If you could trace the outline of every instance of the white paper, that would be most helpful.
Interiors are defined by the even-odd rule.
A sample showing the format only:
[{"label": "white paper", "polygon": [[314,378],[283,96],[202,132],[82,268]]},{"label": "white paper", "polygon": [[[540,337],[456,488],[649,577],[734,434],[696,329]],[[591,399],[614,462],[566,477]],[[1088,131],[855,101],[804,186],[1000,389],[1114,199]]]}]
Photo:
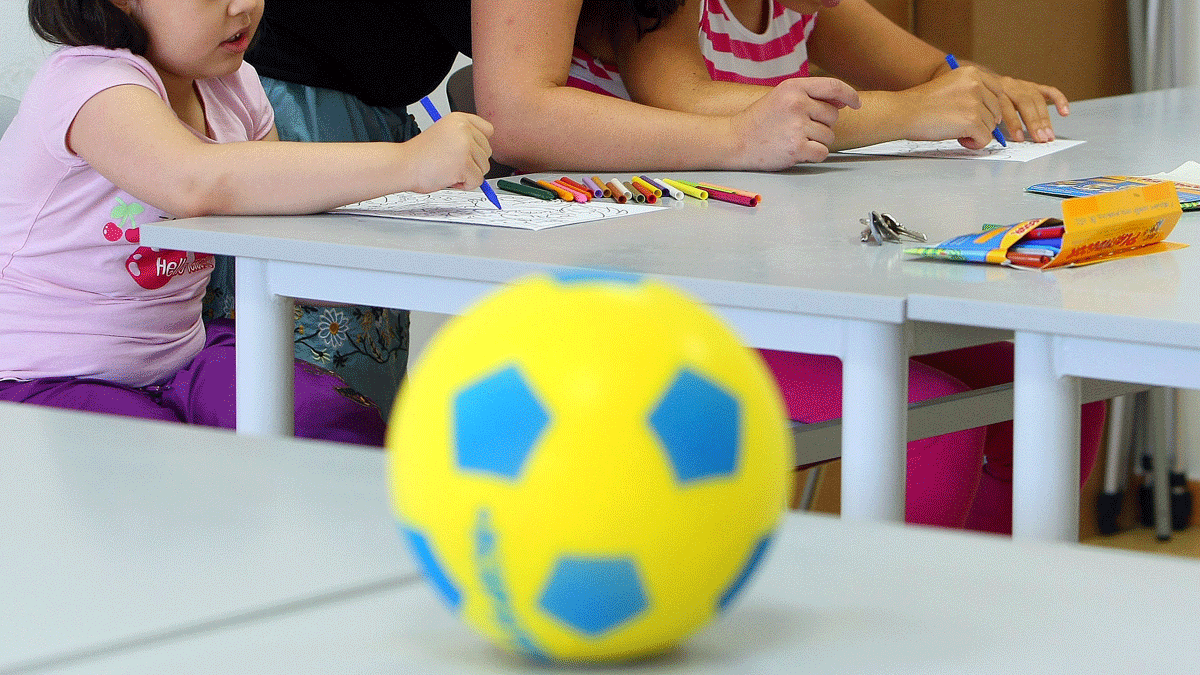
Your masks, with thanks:
[{"label": "white paper", "polygon": [[427,221],[470,224],[538,230],[572,224],[650,212],[663,207],[632,203],[620,204],[607,199],[596,199],[586,203],[568,202],[558,200],[548,201],[522,195],[503,192],[497,193],[503,209],[497,209],[480,190],[470,191],[447,189],[427,194],[405,192],[388,195],[334,209],[331,213],[338,213],[379,216]]},{"label": "white paper", "polygon": [[1175,181],[1195,185],[1200,185],[1200,163],[1193,161],[1188,161],[1178,167],[1170,172],[1160,173],[1141,177]]},{"label": "white paper", "polygon": [[997,142],[993,142],[981,149],[973,150],[965,148],[956,140],[932,141],[914,141],[904,140],[887,142],[860,148],[840,151],[845,154],[901,156],[910,157],[965,159],[1024,162],[1056,152],[1083,143],[1082,140],[1057,139],[1046,143],[1009,141],[1007,147],[1002,146]]}]

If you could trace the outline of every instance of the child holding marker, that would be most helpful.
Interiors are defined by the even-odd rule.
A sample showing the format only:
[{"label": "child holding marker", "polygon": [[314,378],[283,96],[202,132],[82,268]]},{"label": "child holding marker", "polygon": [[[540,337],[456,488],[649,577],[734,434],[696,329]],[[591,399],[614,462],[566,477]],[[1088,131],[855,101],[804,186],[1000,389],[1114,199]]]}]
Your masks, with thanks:
[{"label": "child holding marker", "polygon": [[[241,58],[257,32],[263,0],[29,0],[29,17],[37,34],[63,47],[50,56],[29,86],[19,112],[0,142],[0,300],[0,400],[12,401],[230,428],[234,426],[234,331],[229,321],[201,322],[201,300],[214,264],[212,255],[139,246],[139,224],[196,215],[312,213],[401,190],[428,192],[447,187],[478,188],[488,167],[490,124],[475,116],[455,113],[408,143],[278,143],[272,111],[253,68]],[[330,372],[297,361],[295,373],[296,433],[301,436],[381,446],[384,423],[377,408]]]},{"label": "child holding marker", "polygon": [[656,31],[640,32],[627,22],[614,28],[612,46],[593,41],[596,57],[610,56],[607,71],[599,59],[576,59],[571,72],[576,81],[596,81],[595,71],[607,72],[610,92],[644,104],[692,113],[724,115],[743,110],[777,87],[809,75],[809,61],[860,89],[861,109],[842,109],[833,127],[832,151],[897,139],[930,140],[958,139],[967,148],[981,148],[992,142],[997,125],[1013,140],[1040,142],[1054,140],[1047,104],[1053,104],[1061,116],[1069,113],[1067,100],[1057,88],[998,75],[965,61],[960,69],[952,58],[895,25],[864,0],[695,0],[665,18]]}]

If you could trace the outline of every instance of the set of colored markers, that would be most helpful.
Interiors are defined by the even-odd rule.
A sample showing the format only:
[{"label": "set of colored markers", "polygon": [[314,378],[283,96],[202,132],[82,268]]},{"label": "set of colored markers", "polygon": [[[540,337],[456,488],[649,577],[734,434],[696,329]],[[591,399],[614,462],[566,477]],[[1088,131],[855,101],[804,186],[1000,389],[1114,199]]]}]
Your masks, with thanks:
[{"label": "set of colored markers", "polygon": [[615,178],[607,181],[596,176],[584,177],[579,181],[566,177],[551,181],[521,177],[518,181],[499,179],[496,184],[502,190],[546,200],[558,199],[583,203],[596,199],[607,198],[621,204],[628,202],[655,204],[660,199],[682,200],[686,196],[701,200],[712,199],[753,207],[758,205],[761,200],[761,195],[743,190],[706,183],[638,175],[625,182]]}]

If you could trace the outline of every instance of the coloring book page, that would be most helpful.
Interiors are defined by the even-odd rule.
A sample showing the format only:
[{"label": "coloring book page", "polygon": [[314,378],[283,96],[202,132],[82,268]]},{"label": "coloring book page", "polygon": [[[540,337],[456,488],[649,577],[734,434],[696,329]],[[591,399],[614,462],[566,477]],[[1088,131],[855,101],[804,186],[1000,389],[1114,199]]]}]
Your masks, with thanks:
[{"label": "coloring book page", "polygon": [[1044,143],[1009,141],[1006,148],[995,141],[982,149],[974,150],[963,148],[956,139],[940,141],[915,141],[903,140],[882,143],[855,149],[839,151],[846,154],[902,156],[911,157],[969,159],[1024,162],[1072,147],[1085,142],[1081,140],[1058,139]]},{"label": "coloring book page", "polygon": [[631,203],[618,204],[609,200],[596,199],[586,203],[568,202],[558,200],[548,201],[526,196],[501,192],[498,195],[503,209],[496,209],[481,191],[445,189],[427,194],[402,192],[337,208],[330,212],[431,221],[495,226],[535,230],[654,211],[662,207]]}]

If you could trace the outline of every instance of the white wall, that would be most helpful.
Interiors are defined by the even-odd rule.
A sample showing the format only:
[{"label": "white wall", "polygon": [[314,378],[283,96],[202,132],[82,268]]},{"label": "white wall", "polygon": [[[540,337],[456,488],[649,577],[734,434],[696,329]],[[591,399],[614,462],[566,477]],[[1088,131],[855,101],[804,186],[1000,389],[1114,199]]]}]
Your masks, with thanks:
[{"label": "white wall", "polygon": [[26,0],[0,0],[0,93],[14,98],[20,98],[37,69],[46,56],[52,51],[52,47],[35,36],[29,27],[26,17],[27,5]]}]

